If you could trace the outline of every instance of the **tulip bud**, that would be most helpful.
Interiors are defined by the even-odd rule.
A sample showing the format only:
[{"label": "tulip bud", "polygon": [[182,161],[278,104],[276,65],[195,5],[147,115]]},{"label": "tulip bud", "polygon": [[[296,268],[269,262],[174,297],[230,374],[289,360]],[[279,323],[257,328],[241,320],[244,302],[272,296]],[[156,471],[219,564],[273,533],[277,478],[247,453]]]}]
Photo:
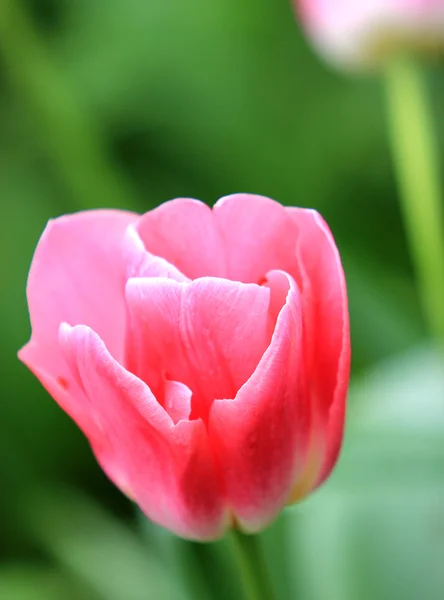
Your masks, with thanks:
[{"label": "tulip bud", "polygon": [[33,338],[18,354],[48,391],[85,433],[102,468],[121,490],[136,501],[149,518],[184,537],[205,540],[217,538],[233,524],[247,532],[258,532],[289,502],[299,500],[327,478],[335,464],[341,445],[348,383],[350,347],[346,287],[339,254],[327,225],[316,211],[284,207],[267,198],[237,194],[218,201],[213,209],[193,199],[176,199],[142,216],[122,211],[90,211],[63,217],[49,223],[38,245],[30,271],[27,290]]},{"label": "tulip bud", "polygon": [[444,47],[444,0],[292,0],[306,29],[321,53],[334,63],[351,68],[362,68],[375,66],[382,62],[394,52],[409,51],[435,52]]}]

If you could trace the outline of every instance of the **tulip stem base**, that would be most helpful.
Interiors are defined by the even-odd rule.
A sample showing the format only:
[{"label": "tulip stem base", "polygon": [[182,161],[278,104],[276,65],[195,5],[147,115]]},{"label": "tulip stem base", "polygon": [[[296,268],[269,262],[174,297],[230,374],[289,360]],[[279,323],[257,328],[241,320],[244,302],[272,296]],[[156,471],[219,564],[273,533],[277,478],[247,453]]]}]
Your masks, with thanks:
[{"label": "tulip stem base", "polygon": [[231,535],[235,550],[237,562],[241,577],[246,600],[274,600],[275,598],[269,577],[267,567],[260,546],[259,536],[255,535],[246,535],[233,528]]},{"label": "tulip stem base", "polygon": [[414,264],[424,316],[431,334],[439,343],[444,343],[444,226],[439,171],[437,143],[434,134],[432,111],[428,94],[427,83],[418,63],[412,56],[397,56],[387,64],[385,73],[389,128],[404,222]]}]

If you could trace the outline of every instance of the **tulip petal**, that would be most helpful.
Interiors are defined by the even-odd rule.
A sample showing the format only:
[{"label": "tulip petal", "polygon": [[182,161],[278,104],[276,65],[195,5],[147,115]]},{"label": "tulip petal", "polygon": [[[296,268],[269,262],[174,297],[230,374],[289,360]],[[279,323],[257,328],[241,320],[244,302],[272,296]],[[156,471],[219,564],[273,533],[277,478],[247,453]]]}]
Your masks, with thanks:
[{"label": "tulip petal", "polygon": [[247,283],[261,283],[268,270],[279,269],[291,272],[295,267],[295,226],[282,205],[266,197],[246,194],[235,194],[220,199],[211,210],[204,203],[190,199],[177,199],[166,203],[144,215],[138,223],[137,230],[147,250],[151,253],[163,257],[191,279],[206,276],[224,277]]},{"label": "tulip petal", "polygon": [[157,277],[170,278],[179,281],[189,281],[187,277],[180,272],[175,266],[163,258],[155,255],[147,251],[143,242],[135,226],[130,225],[125,232],[123,243],[123,251],[124,261],[126,268],[126,278],[137,277]]},{"label": "tulip petal", "polygon": [[52,347],[39,346],[31,341],[19,351],[19,356],[22,361],[34,374],[46,390],[65,412],[72,418],[88,439],[95,455],[102,468],[108,476],[124,493],[128,493],[128,483],[125,475],[120,469],[116,462],[113,450],[105,434],[99,425],[82,388],[71,374],[59,347],[55,356]]},{"label": "tulip petal", "polygon": [[284,207],[271,199],[261,196],[246,194],[234,194],[220,199],[213,208],[214,219],[222,236],[227,268],[227,278],[245,282],[261,282],[268,271],[277,269],[291,273],[294,269],[296,260],[295,249],[296,245],[295,228]]},{"label": "tulip petal", "polygon": [[228,504],[232,510],[236,521],[242,529],[248,532],[258,531],[278,514],[288,497],[294,482],[304,469],[308,443],[307,434],[310,428],[310,399],[305,385],[302,340],[302,317],[299,291],[294,280],[285,273],[276,271],[268,274],[267,279],[272,294],[286,301],[280,311],[272,340],[251,377],[239,390],[234,400],[222,399],[216,400],[211,407],[209,422],[209,434],[221,472]]},{"label": "tulip petal", "polygon": [[204,276],[212,276],[225,277],[225,260],[219,233],[214,225],[213,216],[210,208],[199,200],[180,198],[165,203],[142,216],[137,225],[137,230],[147,250],[154,255],[161,256],[176,267],[189,278],[193,279]]},{"label": "tulip petal", "polygon": [[50,221],[42,235],[35,252],[28,280],[27,293],[32,329],[32,343],[52,348],[55,361],[58,352],[57,345],[58,327],[63,320],[72,324],[85,324],[97,331],[117,361],[123,356],[125,317],[124,291],[125,273],[122,255],[122,241],[125,229],[139,217],[135,214],[116,210],[95,210],[82,212]]},{"label": "tulip petal", "polygon": [[179,423],[182,420],[188,420],[191,412],[191,402],[192,392],[187,386],[177,381],[172,381],[166,380],[164,388],[164,408],[170,416],[175,424]]},{"label": "tulip petal", "polygon": [[345,279],[338,250],[328,227],[317,211],[297,208],[286,208],[297,227],[297,253],[299,269],[297,276],[301,290],[303,305],[304,333],[304,344],[307,354],[307,367],[310,374],[310,385],[313,397],[315,417],[322,431],[320,436],[327,438],[325,456],[318,482],[322,482],[336,462],[342,441],[350,363],[350,347],[347,296]]},{"label": "tulip petal", "polygon": [[139,216],[125,211],[98,210],[82,212],[50,221],[43,233],[36,249],[28,280],[27,293],[32,329],[32,338],[18,353],[19,358],[36,376],[49,393],[87,435],[102,467],[121,489],[126,489],[125,477],[116,467],[111,448],[91,412],[86,398],[68,369],[58,344],[58,331],[60,323],[65,320],[92,325],[99,330],[112,352],[118,357],[122,355],[124,332],[125,305],[123,297],[124,283],[124,266],[121,259],[120,246],[125,229]]},{"label": "tulip petal", "polygon": [[148,384],[159,401],[164,404],[162,397],[165,378],[185,383],[193,392],[191,418],[201,417],[206,420],[209,409],[214,398],[225,397],[232,398],[253,372],[269,342],[268,325],[269,289],[252,284],[245,284],[217,278],[206,277],[189,283],[179,283],[171,279],[157,278],[136,278],[128,281],[126,292],[130,318],[130,332],[128,338],[127,361],[129,369]]},{"label": "tulip petal", "polygon": [[181,421],[176,425],[158,403],[146,384],[123,368],[111,355],[98,335],[86,326],[71,327],[65,324],[60,328],[60,346],[72,373],[90,403],[92,411],[106,435],[120,469],[125,473],[132,496],[150,519],[184,537],[195,539],[212,539],[220,536],[228,524],[228,518],[222,503],[222,499],[206,431],[201,420]]}]

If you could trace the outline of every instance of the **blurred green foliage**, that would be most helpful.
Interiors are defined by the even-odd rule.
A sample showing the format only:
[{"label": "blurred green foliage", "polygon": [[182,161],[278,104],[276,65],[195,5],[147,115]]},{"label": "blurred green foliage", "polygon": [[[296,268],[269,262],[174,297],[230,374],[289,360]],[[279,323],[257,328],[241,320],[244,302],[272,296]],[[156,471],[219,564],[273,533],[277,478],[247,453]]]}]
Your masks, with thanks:
[{"label": "blurred green foliage", "polygon": [[[426,342],[400,217],[386,138],[381,86],[377,77],[353,78],[332,71],[319,61],[302,37],[287,0],[31,0],[2,0],[0,9],[0,159],[2,312],[0,317],[3,402],[0,435],[2,493],[0,499],[0,598],[7,600],[59,599],[230,598],[240,593],[227,540],[207,548],[177,539],[136,517],[130,504],[110,485],[95,462],[82,435],[16,359],[16,351],[30,337],[25,294],[27,272],[37,240],[49,218],[81,209],[111,205],[143,212],[174,196],[193,196],[212,203],[220,196],[237,191],[263,193],[284,203],[317,208],[329,222],[342,254],[349,287],[355,385],[343,458],[333,478],[321,491],[298,507],[290,508],[262,537],[280,599],[316,600],[417,599],[437,600],[443,597],[444,521],[444,394],[441,365],[429,350],[414,350]],[[430,73],[439,133],[444,133],[443,69],[436,64]],[[409,350],[409,359],[389,358]],[[386,365],[367,375],[380,362]]]}]

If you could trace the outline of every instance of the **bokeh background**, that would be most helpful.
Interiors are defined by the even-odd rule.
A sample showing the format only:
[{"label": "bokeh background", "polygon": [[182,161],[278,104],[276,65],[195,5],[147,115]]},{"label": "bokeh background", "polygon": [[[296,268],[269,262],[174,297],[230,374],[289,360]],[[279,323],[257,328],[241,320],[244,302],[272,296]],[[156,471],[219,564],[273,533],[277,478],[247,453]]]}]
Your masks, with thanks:
[{"label": "bokeh background", "polygon": [[[324,600],[441,600],[444,596],[444,370],[425,333],[401,219],[386,134],[382,83],[378,76],[354,77],[336,72],[317,58],[302,35],[287,0],[2,0],[0,7],[0,99],[1,299],[0,536],[0,598],[7,600],[113,600],[242,598],[228,539],[207,547],[179,540],[148,523],[108,481],[95,462],[84,437],[15,356],[30,334],[25,293],[26,276],[37,240],[49,218],[82,209],[108,206],[145,211],[175,196],[193,196],[212,204],[222,195],[240,191],[267,195],[287,204],[316,207],[330,224],[342,255],[349,288],[353,349],[353,373],[346,440],[340,465],[325,487],[299,506],[289,508],[262,537],[279,599]],[[444,66],[439,62],[427,67],[439,139],[444,140]]]}]

